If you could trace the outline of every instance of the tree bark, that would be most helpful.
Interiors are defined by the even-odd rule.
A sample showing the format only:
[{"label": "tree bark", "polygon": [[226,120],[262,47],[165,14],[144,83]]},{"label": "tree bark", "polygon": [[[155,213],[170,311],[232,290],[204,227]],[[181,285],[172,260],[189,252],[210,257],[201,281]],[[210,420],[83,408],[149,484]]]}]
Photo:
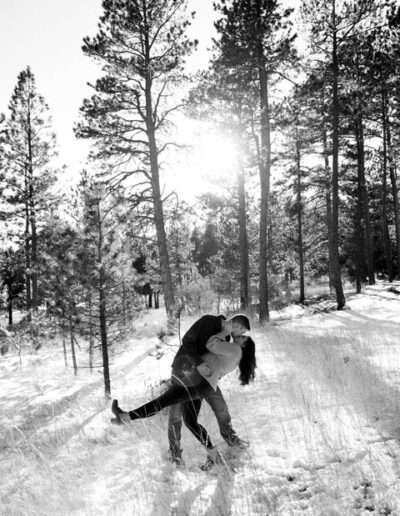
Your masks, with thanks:
[{"label": "tree bark", "polygon": [[92,303],[92,295],[90,291],[89,291],[88,295],[88,299],[89,321],[89,368],[91,373],[93,370],[93,366],[94,346],[94,340],[93,321],[92,316],[93,318]]},{"label": "tree bark", "polygon": [[[150,47],[148,33],[146,32],[144,36],[145,46],[145,59],[146,63],[145,84],[146,114],[145,120],[147,135],[149,146],[149,152],[151,176],[151,180],[155,222],[161,273],[163,283],[165,307],[169,318],[173,318],[173,314],[175,302],[174,297],[174,291],[170,267],[165,228],[165,222],[161,194],[159,172],[158,154],[152,97],[152,86],[153,80],[151,70]],[[147,23],[146,19],[147,10],[145,7],[143,10],[145,16],[144,23]]]},{"label": "tree bark", "polygon": [[127,299],[126,290],[125,281],[123,281],[122,286],[122,298],[123,318],[123,324],[124,328],[126,328],[127,322],[127,308],[128,310],[127,303]]},{"label": "tree bark", "polygon": [[75,349],[74,331],[71,312],[71,308],[70,306],[69,323],[70,339],[71,351],[72,361],[73,365],[74,375],[77,375],[78,371]]},{"label": "tree bark", "polygon": [[63,335],[63,352],[65,368],[69,367],[68,366],[67,356],[67,352],[65,338]]},{"label": "tree bark", "polygon": [[386,131],[387,137],[387,144],[389,163],[389,171],[392,190],[393,202],[395,224],[396,238],[397,262],[397,269],[396,274],[398,279],[400,279],[400,232],[399,205],[398,192],[396,172],[392,148],[391,129],[388,122],[387,124]]},{"label": "tree bark", "polygon": [[393,272],[392,253],[392,246],[391,244],[388,226],[387,205],[387,173],[388,169],[387,146],[387,105],[385,92],[382,90],[382,121],[383,155],[382,201],[382,231],[383,235],[386,270],[390,282],[392,282],[394,278]]},{"label": "tree bark", "polygon": [[332,257],[332,251],[333,247],[332,242],[332,211],[331,188],[331,171],[330,171],[328,155],[329,155],[327,141],[327,133],[325,128],[323,128],[322,133],[323,144],[324,160],[324,164],[326,183],[325,197],[326,203],[326,219],[327,229],[328,251],[328,265],[329,285],[331,292],[334,287],[334,279],[332,269],[333,258]]},{"label": "tree bark", "polygon": [[[260,173],[260,185],[261,189],[260,210],[260,240],[259,263],[259,321],[262,326],[269,321],[268,288],[268,273],[267,269],[268,253],[267,233],[268,225],[269,192],[270,188],[271,158],[270,121],[268,83],[268,75],[265,66],[265,60],[261,27],[261,13],[259,9],[258,15],[257,32],[255,36],[257,39],[257,57],[259,89],[261,116],[261,162],[259,167]],[[256,4],[260,8],[259,3]]]},{"label": "tree bark", "polygon": [[359,180],[359,184],[362,208],[362,214],[364,219],[365,235],[365,246],[367,266],[368,281],[369,285],[375,284],[375,276],[373,258],[373,249],[371,227],[369,209],[369,197],[366,183],[365,170],[364,134],[363,125],[363,118],[360,98],[358,99],[358,103],[356,119],[356,130],[357,152],[357,167]]},{"label": "tree bark", "polygon": [[363,265],[364,249],[364,243],[362,225],[363,200],[362,197],[362,183],[360,169],[358,166],[357,183],[357,201],[355,211],[354,245],[355,263],[356,289],[356,293],[361,293],[362,283],[365,278],[363,273],[364,269]]},{"label": "tree bark", "polygon": [[13,325],[13,299],[11,291],[11,286],[9,286],[8,289],[8,300],[7,304],[8,314],[8,325],[11,326]]},{"label": "tree bark", "polygon": [[248,243],[246,216],[245,176],[245,172],[242,164],[240,164],[238,174],[239,211],[239,236],[240,258],[240,293],[241,309],[246,309],[250,306],[249,285],[249,266]]},{"label": "tree bark", "polygon": [[[342,284],[339,254],[338,229],[339,223],[339,164],[338,160],[339,156],[339,113],[338,86],[339,72],[337,50],[337,33],[335,29],[333,35],[332,58],[332,69],[333,73],[332,92],[332,189],[332,271],[334,278],[334,283],[336,291],[337,309],[340,310],[345,306],[345,298]],[[336,21],[335,0],[333,2],[333,26],[336,27]]]},{"label": "tree bark", "polygon": [[25,205],[25,264],[26,268],[25,277],[26,301],[26,308],[28,315],[28,320],[31,320],[31,308],[32,304],[31,297],[31,252],[29,224],[29,218],[30,220],[29,211],[29,207],[27,199]]},{"label": "tree bark", "polygon": [[104,389],[106,398],[111,398],[111,386],[109,364],[107,330],[106,296],[105,281],[105,273],[103,261],[103,237],[101,223],[100,202],[97,206],[98,213],[99,235],[97,255],[97,260],[99,268],[99,315],[100,335],[102,354],[103,369]]},{"label": "tree bark", "polygon": [[302,194],[302,184],[301,165],[301,161],[300,146],[298,138],[296,138],[296,156],[297,178],[297,212],[298,234],[298,242],[299,264],[300,292],[299,302],[303,304],[305,300],[305,291],[304,268],[304,260],[303,237],[303,217]]},{"label": "tree bark", "polygon": [[100,270],[99,277],[100,275],[99,294],[99,313],[100,331],[103,367],[104,389],[106,398],[111,398],[111,384],[109,366],[108,346],[107,331],[106,299],[104,284],[104,270],[103,266],[100,266]]},{"label": "tree bark", "polygon": [[33,312],[37,312],[39,300],[38,299],[38,269],[37,264],[38,260],[37,251],[37,236],[36,217],[35,215],[33,198],[31,196],[31,257],[32,273],[31,277],[32,281],[32,306]]},{"label": "tree bark", "polygon": [[38,297],[37,274],[37,242],[36,219],[34,201],[34,193],[33,184],[34,180],[33,175],[33,163],[32,140],[31,113],[30,106],[30,97],[28,100],[27,127],[28,159],[28,189],[26,193],[28,198],[29,210],[29,223],[31,231],[31,271],[32,293],[31,307],[35,313],[38,307]]}]

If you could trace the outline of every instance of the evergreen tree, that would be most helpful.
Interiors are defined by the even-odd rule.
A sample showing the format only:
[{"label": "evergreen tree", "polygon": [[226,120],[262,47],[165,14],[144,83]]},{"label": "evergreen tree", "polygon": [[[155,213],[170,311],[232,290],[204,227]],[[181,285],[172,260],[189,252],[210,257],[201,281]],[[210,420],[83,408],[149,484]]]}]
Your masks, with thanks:
[{"label": "evergreen tree", "polygon": [[[42,236],[41,261],[40,267],[46,271],[42,287],[47,307],[48,315],[55,315],[64,335],[63,336],[65,364],[67,363],[66,356],[65,336],[69,335],[71,357],[74,374],[77,375],[79,368],[75,349],[79,324],[81,320],[81,308],[85,301],[85,290],[82,278],[82,267],[78,265],[77,254],[80,247],[81,238],[78,230],[64,221],[54,219],[43,229]],[[89,268],[85,270],[87,278],[89,272]]]},{"label": "evergreen tree", "polygon": [[[375,121],[376,129],[374,136],[380,136],[382,143],[379,150],[380,156],[380,162],[377,166],[381,171],[382,184],[381,191],[381,231],[384,244],[385,268],[390,280],[394,279],[395,273],[400,278],[400,209],[396,165],[400,149],[400,126],[398,115],[400,102],[399,91],[399,85],[400,69],[397,57],[400,50],[400,12],[396,2],[388,0],[385,4],[386,23],[375,26],[364,38],[364,46],[365,74],[369,81],[371,114],[370,118]],[[396,253],[392,250],[391,233],[393,233]],[[397,258],[397,263],[395,268],[393,258],[395,254]],[[390,231],[393,224],[394,232]]]},{"label": "evergreen tree", "polygon": [[[202,230],[197,227],[192,234],[192,241],[194,246],[193,259],[197,266],[200,273],[203,277],[209,278],[215,292],[221,297],[228,298],[236,307],[242,306],[242,283],[241,279],[242,273],[240,241],[238,237],[239,229],[239,206],[237,189],[235,188],[226,196],[220,196],[212,193],[202,194],[199,198],[202,216],[205,220],[205,226]],[[246,225],[249,231],[249,284],[252,277],[258,277],[258,269],[254,255],[257,251],[257,240],[256,229],[258,222],[252,220],[249,214],[246,218]],[[246,198],[246,203],[250,203],[250,199]],[[236,302],[239,298],[240,305]]]},{"label": "evergreen tree", "polygon": [[169,218],[167,228],[167,232],[169,247],[169,251],[171,259],[171,265],[173,273],[174,285],[180,287],[189,281],[193,274],[193,269],[194,265],[191,258],[192,257],[193,245],[191,241],[191,226],[190,221],[191,209],[185,202],[180,202],[173,210]]},{"label": "evergreen tree", "polygon": [[[340,130],[339,120],[340,114],[340,103],[339,103],[342,72],[340,56],[342,48],[352,40],[358,30],[369,30],[371,23],[377,14],[376,5],[372,0],[366,0],[350,3],[333,0],[328,1],[322,0],[303,1],[303,16],[310,24],[311,47],[317,56],[322,55],[329,67],[330,73],[328,77],[329,81],[331,101],[332,153],[332,190],[330,252],[331,270],[335,287],[338,309],[342,309],[346,303],[342,285],[339,255],[339,178]],[[359,131],[361,126],[357,126]]]},{"label": "evergreen tree", "polygon": [[308,106],[304,101],[300,88],[296,88],[292,95],[286,99],[278,115],[276,123],[284,137],[284,141],[281,150],[281,161],[283,161],[286,173],[280,182],[287,189],[293,190],[294,198],[287,201],[289,203],[288,210],[290,217],[295,219],[297,234],[295,239],[298,262],[300,289],[299,302],[303,303],[305,299],[305,237],[304,224],[306,199],[305,194],[312,186],[311,170],[304,163],[304,157],[314,151],[314,147],[319,138],[318,129],[313,127],[314,117],[311,110],[311,114]]},{"label": "evergreen tree", "polygon": [[223,17],[216,22],[216,27],[219,34],[218,48],[221,54],[220,61],[226,69],[234,70],[238,67],[248,70],[249,84],[255,83],[258,94],[259,103],[258,116],[258,125],[260,137],[258,166],[259,170],[261,190],[260,209],[259,302],[259,320],[262,325],[269,320],[267,264],[268,256],[267,234],[268,228],[268,210],[271,170],[271,123],[270,90],[277,75],[282,73],[289,61],[293,64],[295,53],[293,45],[295,36],[291,34],[291,24],[289,20],[292,9],[282,10],[277,0],[221,0],[216,6]]},{"label": "evergreen tree", "polygon": [[251,302],[249,276],[249,256],[247,226],[246,188],[246,173],[249,168],[251,150],[250,149],[253,131],[253,125],[254,110],[257,110],[257,99],[253,88],[249,88],[248,73],[237,70],[232,75],[224,66],[216,56],[208,72],[201,75],[199,82],[192,90],[190,96],[190,113],[213,124],[234,143],[236,158],[233,166],[235,170],[237,179],[237,190],[239,207],[238,216],[239,228],[240,266],[241,309],[248,309]]},{"label": "evergreen tree", "polygon": [[[123,252],[124,244],[124,232],[120,216],[124,206],[123,199],[116,194],[110,195],[102,184],[92,180],[89,176],[84,174],[80,186],[83,209],[81,222],[82,234],[79,246],[77,250],[77,260],[78,274],[85,289],[88,310],[83,315],[89,323],[89,327],[100,342],[105,394],[108,398],[111,394],[111,382],[109,365],[110,361],[110,349],[112,345],[121,334],[121,319],[125,289],[124,277],[126,269],[126,263],[120,263],[130,258]],[[126,219],[123,213],[122,220]]]},{"label": "evergreen tree", "polygon": [[186,39],[185,32],[189,23],[184,12],[187,0],[103,0],[104,11],[99,23],[99,32],[95,38],[84,38],[83,52],[103,64],[104,76],[96,82],[94,88],[96,92],[91,99],[85,100],[81,109],[82,119],[75,132],[80,137],[93,139],[97,145],[94,156],[102,159],[107,158],[111,164],[110,185],[114,187],[123,183],[137,188],[142,187],[143,195],[152,202],[166,309],[172,315],[174,296],[166,237],[163,201],[160,183],[161,157],[173,142],[168,141],[167,132],[171,115],[178,107],[171,96],[182,79],[184,57],[192,50],[194,43]]},{"label": "evergreen tree", "polygon": [[41,95],[37,92],[35,78],[30,68],[28,67],[20,73],[9,106],[10,113],[5,122],[3,153],[4,168],[2,177],[3,199],[5,206],[7,220],[17,223],[16,236],[23,242],[25,249],[26,309],[36,311],[39,302],[38,275],[38,232],[44,215],[55,202],[55,198],[51,193],[51,188],[55,181],[55,175],[50,166],[51,160],[55,154],[55,136],[51,128],[51,120],[48,107]]},{"label": "evergreen tree", "polygon": [[10,249],[0,252],[0,287],[2,291],[6,290],[6,303],[8,314],[8,323],[11,327],[13,323],[13,307],[22,302],[22,295],[24,292],[24,274],[23,251]]}]

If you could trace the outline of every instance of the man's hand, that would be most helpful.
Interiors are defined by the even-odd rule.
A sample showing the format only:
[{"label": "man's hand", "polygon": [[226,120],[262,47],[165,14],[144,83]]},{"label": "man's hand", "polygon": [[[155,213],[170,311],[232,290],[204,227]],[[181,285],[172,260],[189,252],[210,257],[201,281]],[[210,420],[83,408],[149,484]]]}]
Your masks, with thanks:
[{"label": "man's hand", "polygon": [[197,369],[201,375],[207,377],[211,376],[211,371],[209,366],[205,361],[198,366],[197,365]]}]

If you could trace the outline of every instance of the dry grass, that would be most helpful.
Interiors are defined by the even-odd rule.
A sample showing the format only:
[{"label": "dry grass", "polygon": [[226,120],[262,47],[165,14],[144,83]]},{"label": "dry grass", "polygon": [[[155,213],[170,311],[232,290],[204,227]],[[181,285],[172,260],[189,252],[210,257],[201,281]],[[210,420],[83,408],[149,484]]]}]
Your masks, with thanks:
[{"label": "dry grass", "polygon": [[[175,516],[298,515],[400,514],[399,499],[400,450],[396,440],[400,415],[398,392],[400,353],[397,349],[398,329],[384,321],[366,321],[361,326],[350,312],[342,315],[319,316],[319,323],[312,319],[302,322],[301,326],[290,325],[253,331],[258,348],[258,374],[255,386],[242,388],[234,378],[224,379],[222,386],[239,435],[250,439],[251,447],[236,458],[232,469],[221,468],[207,475],[198,469],[206,455],[197,442],[184,430],[183,445],[187,468],[179,471],[164,459],[167,446],[165,413],[123,429],[109,425],[108,407],[96,407],[100,413],[86,425],[72,421],[70,425],[53,425],[21,435],[19,427],[6,436],[3,461],[0,470],[3,481],[0,486],[1,505],[6,516],[101,515]],[[223,453],[228,454],[228,450],[219,438],[215,419],[206,405],[200,419],[213,436]],[[152,383],[150,370],[147,391],[157,395],[158,385]],[[129,394],[120,403],[129,407]]]}]

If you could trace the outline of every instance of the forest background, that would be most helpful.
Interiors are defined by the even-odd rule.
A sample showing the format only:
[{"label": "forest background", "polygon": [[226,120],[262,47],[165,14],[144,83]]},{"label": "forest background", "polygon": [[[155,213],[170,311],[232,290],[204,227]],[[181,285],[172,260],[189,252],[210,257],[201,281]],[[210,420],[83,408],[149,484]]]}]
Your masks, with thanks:
[{"label": "forest background", "polygon": [[[114,345],[126,335],[145,303],[166,309],[169,320],[167,332],[175,331],[181,313],[246,311],[262,325],[269,323],[271,308],[280,308],[291,302],[307,303],[321,284],[321,292],[332,293],[339,311],[346,306],[344,282],[356,292],[380,279],[400,279],[400,228],[397,167],[399,148],[399,81],[400,11],[396,1],[371,1],[307,0],[294,10],[274,0],[220,0],[214,3],[215,38],[207,67],[193,74],[190,70],[190,56],[195,54],[198,43],[190,34],[190,24],[195,15],[184,0],[104,0],[96,32],[83,39],[82,53],[97,65],[96,77],[76,116],[75,137],[91,144],[86,165],[75,169],[60,165],[50,109],[37,87],[34,71],[29,65],[18,74],[7,112],[0,117],[1,229],[0,274],[3,296],[2,301],[17,350],[28,344],[39,349],[43,333],[61,329],[69,338],[73,364],[76,372],[75,348],[80,334],[89,338],[89,368],[97,352],[101,353],[106,395],[110,394],[109,357]],[[170,184],[185,177],[185,189],[175,194]],[[23,311],[24,318],[14,325],[13,310]]]}]

